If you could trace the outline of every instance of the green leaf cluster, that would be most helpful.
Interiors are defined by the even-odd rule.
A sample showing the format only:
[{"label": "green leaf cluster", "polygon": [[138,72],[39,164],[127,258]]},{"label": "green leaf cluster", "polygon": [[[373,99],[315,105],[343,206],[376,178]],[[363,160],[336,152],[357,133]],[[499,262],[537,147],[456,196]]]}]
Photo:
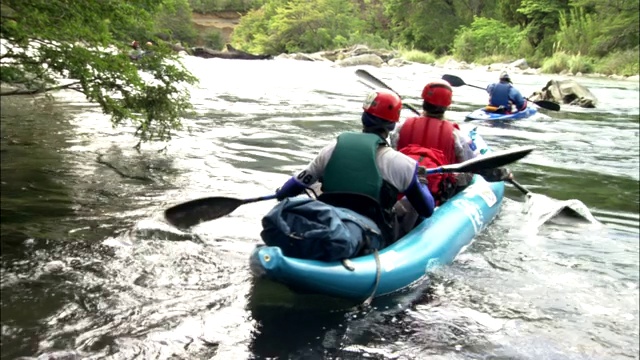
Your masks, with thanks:
[{"label": "green leaf cluster", "polygon": [[354,3],[342,0],[319,0],[315,1],[301,0],[273,0],[266,3],[261,8],[248,12],[234,30],[232,41],[233,45],[250,52],[271,54],[301,52],[312,52],[340,47],[348,45],[355,39],[370,41],[384,44],[388,43],[379,36],[367,35],[365,23],[359,16]]},{"label": "green leaf cluster", "polygon": [[510,27],[504,23],[494,19],[490,19],[482,17],[476,17],[471,25],[461,27],[454,41],[453,54],[458,58],[470,62],[480,57],[501,55],[507,57],[511,56],[516,58],[520,55],[519,50],[520,46],[526,34],[517,27]]},{"label": "green leaf cluster", "polygon": [[[63,0],[1,0],[2,8],[11,10],[10,16],[2,16],[0,23],[0,34],[4,49],[1,55],[0,72],[2,81],[22,85],[18,89],[0,94],[2,96],[39,93],[62,88],[74,90],[84,94],[87,99],[98,104],[104,113],[109,115],[114,125],[130,122],[136,126],[136,134],[142,141],[168,138],[171,130],[180,128],[180,120],[191,108],[189,91],[185,85],[195,83],[196,79],[182,66],[176,54],[153,35],[155,17],[162,9],[166,2],[161,0],[87,0],[83,1]],[[144,45],[146,39],[156,44],[144,49],[147,53],[135,62],[128,56],[132,48],[128,45],[135,39]]]}]

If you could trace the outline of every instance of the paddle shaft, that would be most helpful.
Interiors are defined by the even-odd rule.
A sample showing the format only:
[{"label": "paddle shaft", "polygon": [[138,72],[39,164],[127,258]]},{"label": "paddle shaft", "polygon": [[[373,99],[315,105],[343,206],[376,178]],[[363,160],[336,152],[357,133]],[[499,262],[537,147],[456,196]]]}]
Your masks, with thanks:
[{"label": "paddle shaft", "polygon": [[270,195],[259,197],[247,199],[243,200],[243,201],[240,205],[263,201],[275,199],[276,198],[276,194],[271,194],[273,195]]},{"label": "paddle shaft", "polygon": [[[377,87],[384,88],[388,90],[393,92],[401,98],[400,94],[393,89],[385,83],[365,70],[361,69],[356,70],[356,75],[360,77],[361,79],[365,80],[364,84],[368,86],[373,89]],[[421,114],[415,107],[410,104],[402,102],[404,106],[416,114],[416,115],[420,116]]]},{"label": "paddle shaft", "polygon": [[526,195],[527,194],[531,193],[531,191],[527,189],[522,185],[513,179],[508,179],[507,181],[524,194]]}]

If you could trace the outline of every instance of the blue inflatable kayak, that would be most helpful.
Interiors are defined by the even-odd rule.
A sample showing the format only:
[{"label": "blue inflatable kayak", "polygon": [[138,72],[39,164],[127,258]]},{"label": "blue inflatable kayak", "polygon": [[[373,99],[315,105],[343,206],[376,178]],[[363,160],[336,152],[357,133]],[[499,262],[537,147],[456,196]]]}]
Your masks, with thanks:
[{"label": "blue inflatable kayak", "polygon": [[[280,248],[265,246],[257,247],[250,256],[250,266],[254,276],[263,277],[281,283],[298,292],[326,295],[356,300],[363,300],[371,296],[380,296],[398,291],[424,278],[433,267],[449,263],[492,221],[499,211],[504,193],[504,182],[489,183],[480,176],[475,175],[470,185],[434,211],[432,216],[421,223],[398,241],[379,252],[379,265],[373,254],[349,259],[351,270],[344,266],[342,262],[326,262],[294,258],[284,256]],[[480,153],[487,152],[486,144],[473,129],[470,134]]]},{"label": "blue inflatable kayak", "polygon": [[476,110],[472,112],[466,116],[465,121],[483,120],[486,121],[498,121],[519,120],[526,119],[538,113],[537,107],[529,105],[524,111],[508,114],[503,114],[491,112],[487,111],[485,107]]}]

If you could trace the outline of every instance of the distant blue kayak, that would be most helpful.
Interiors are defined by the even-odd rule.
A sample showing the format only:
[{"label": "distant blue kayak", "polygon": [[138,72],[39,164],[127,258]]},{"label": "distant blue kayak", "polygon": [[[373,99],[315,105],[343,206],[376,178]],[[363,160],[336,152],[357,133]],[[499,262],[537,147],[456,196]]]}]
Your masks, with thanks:
[{"label": "distant blue kayak", "polygon": [[[257,247],[250,256],[251,270],[255,276],[267,278],[287,286],[293,290],[354,300],[363,300],[371,296],[375,297],[396,292],[426,277],[431,269],[438,266],[451,263],[460,252],[471,243],[475,236],[491,223],[499,211],[503,199],[504,189],[504,182],[487,182],[480,175],[475,175],[470,185],[436,209],[431,217],[424,220],[410,232],[396,242],[379,252],[379,264],[373,254],[352,258],[349,262],[353,269],[348,269],[340,261],[328,262],[295,258],[285,256],[279,247],[267,246]],[[470,133],[478,150],[483,153],[488,149],[486,144],[474,130]]]},{"label": "distant blue kayak", "polygon": [[519,120],[526,119],[538,113],[537,107],[530,105],[523,111],[509,114],[503,114],[486,111],[485,107],[476,110],[472,112],[466,116],[465,121],[483,120],[484,121],[498,121]]}]

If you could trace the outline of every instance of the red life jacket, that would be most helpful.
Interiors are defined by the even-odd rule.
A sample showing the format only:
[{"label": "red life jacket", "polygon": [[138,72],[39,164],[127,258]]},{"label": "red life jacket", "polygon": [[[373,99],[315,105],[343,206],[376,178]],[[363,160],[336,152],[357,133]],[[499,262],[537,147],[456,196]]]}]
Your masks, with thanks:
[{"label": "red life jacket", "polygon": [[[420,166],[427,168],[436,168],[447,164],[444,155],[440,150],[431,148],[426,148],[420,145],[410,144],[399,151],[410,157],[418,162]],[[431,174],[426,176],[428,187],[435,200],[436,205],[439,205],[446,200],[451,197],[455,188],[456,177],[451,173],[441,173],[437,174]]]},{"label": "red life jacket", "polygon": [[[445,120],[421,116],[407,119],[401,128],[397,147],[399,151],[416,160],[422,167],[431,168],[456,163],[454,129],[459,129],[458,125]],[[446,200],[454,193],[456,180],[455,175],[450,173],[427,175],[428,186],[437,206]]]},{"label": "red life jacket", "polygon": [[437,149],[443,153],[446,163],[444,164],[452,164],[457,162],[455,151],[454,129],[459,129],[458,125],[448,121],[435,118],[421,116],[421,117],[408,118],[404,123],[400,131],[397,148],[399,151],[410,144],[420,145],[426,148]]}]

